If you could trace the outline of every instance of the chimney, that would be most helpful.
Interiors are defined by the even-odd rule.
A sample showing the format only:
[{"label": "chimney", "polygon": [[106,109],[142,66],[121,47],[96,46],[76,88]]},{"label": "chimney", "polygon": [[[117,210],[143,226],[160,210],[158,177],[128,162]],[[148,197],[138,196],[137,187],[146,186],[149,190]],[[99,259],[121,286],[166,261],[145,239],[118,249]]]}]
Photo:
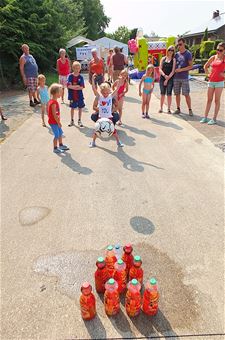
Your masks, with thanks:
[{"label": "chimney", "polygon": [[214,19],[220,15],[219,10],[217,10],[213,12],[213,19]]}]

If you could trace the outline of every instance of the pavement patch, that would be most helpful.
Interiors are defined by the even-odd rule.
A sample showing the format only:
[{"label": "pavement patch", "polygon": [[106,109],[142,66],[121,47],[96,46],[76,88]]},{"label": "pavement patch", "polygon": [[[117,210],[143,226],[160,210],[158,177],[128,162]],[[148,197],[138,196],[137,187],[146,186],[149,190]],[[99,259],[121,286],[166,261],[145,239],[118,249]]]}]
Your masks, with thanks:
[{"label": "pavement patch", "polygon": [[32,207],[27,207],[23,209],[19,212],[19,220],[21,225],[26,226],[35,224],[44,219],[49,214],[51,210],[49,208],[45,207],[34,206]]},{"label": "pavement patch", "polygon": [[148,219],[144,217],[140,216],[135,216],[130,219],[130,224],[135,231],[139,233],[141,233],[147,235],[151,234],[154,232],[155,228],[154,224]]}]

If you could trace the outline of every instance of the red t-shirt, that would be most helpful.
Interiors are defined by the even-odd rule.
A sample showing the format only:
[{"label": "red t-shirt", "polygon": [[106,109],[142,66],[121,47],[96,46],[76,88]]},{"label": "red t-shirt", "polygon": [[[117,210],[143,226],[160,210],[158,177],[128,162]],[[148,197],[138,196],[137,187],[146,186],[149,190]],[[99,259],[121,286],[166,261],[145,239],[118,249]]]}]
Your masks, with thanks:
[{"label": "red t-shirt", "polygon": [[52,105],[55,104],[56,106],[56,114],[59,118],[60,120],[60,111],[59,104],[57,100],[51,99],[48,103],[48,123],[51,124],[57,124],[57,123],[53,115],[52,110]]},{"label": "red t-shirt", "polygon": [[65,59],[65,63],[62,63],[62,61],[60,57],[57,61],[58,69],[58,71],[59,75],[64,76],[68,76],[68,75],[70,72],[70,67],[68,58]]},{"label": "red t-shirt", "polygon": [[90,62],[89,68],[90,66],[90,71],[93,75],[94,73],[98,75],[104,74],[104,63],[102,59],[99,59],[98,62],[95,62],[95,61],[93,58]]},{"label": "red t-shirt", "polygon": [[219,74],[224,73],[225,69],[225,58],[222,60],[215,58],[211,64],[211,72],[209,76],[209,81],[212,82],[217,82],[224,81],[224,77]]}]

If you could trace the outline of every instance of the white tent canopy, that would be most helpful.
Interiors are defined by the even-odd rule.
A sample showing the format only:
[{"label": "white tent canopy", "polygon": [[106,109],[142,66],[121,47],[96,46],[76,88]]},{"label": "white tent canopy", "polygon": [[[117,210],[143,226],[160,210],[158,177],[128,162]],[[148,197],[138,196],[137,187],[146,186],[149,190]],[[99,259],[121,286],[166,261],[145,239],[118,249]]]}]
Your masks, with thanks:
[{"label": "white tent canopy", "polygon": [[69,48],[70,48],[82,42],[84,42],[90,45],[95,45],[94,41],[93,41],[82,36],[78,36],[72,39],[68,42],[66,47]]},{"label": "white tent canopy", "polygon": [[128,55],[128,45],[115,40],[111,39],[107,37],[103,37],[101,38],[96,40],[93,42],[97,45],[103,46],[104,48],[109,49],[114,48],[116,46],[120,48],[123,48],[123,53],[126,55]]}]

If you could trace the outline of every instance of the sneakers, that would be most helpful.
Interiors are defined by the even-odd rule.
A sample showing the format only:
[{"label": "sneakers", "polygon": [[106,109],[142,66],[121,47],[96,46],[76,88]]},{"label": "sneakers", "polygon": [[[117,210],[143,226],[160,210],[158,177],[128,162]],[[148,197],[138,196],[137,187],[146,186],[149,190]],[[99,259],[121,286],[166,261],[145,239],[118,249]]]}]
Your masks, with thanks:
[{"label": "sneakers", "polygon": [[142,113],[142,118],[145,119],[145,113]]},{"label": "sneakers", "polygon": [[189,109],[189,116],[193,116],[193,112],[192,109]]},{"label": "sneakers", "polygon": [[84,127],[84,126],[81,121],[82,120],[78,120],[78,126],[80,127]]},{"label": "sneakers", "polygon": [[74,120],[71,120],[70,124],[68,125],[69,127],[74,126]]},{"label": "sneakers", "polygon": [[53,151],[54,153],[59,154],[64,152],[64,150],[62,150],[59,148],[54,148]]},{"label": "sneakers", "polygon": [[2,113],[1,118],[3,120],[7,120],[7,119]]},{"label": "sneakers", "polygon": [[147,112],[145,116],[146,119],[150,119],[150,117]]},{"label": "sneakers", "polygon": [[174,114],[180,114],[181,113],[180,108],[177,108],[174,112]]},{"label": "sneakers", "polygon": [[212,119],[208,121],[208,125],[213,125],[217,124],[216,120]]},{"label": "sneakers", "polygon": [[65,151],[69,150],[69,147],[65,145],[60,145],[59,148],[60,150]]},{"label": "sneakers", "polygon": [[92,148],[96,147],[96,143],[93,141],[89,143],[89,147]]},{"label": "sneakers", "polygon": [[30,101],[30,105],[31,107],[35,107],[35,103],[31,100]]},{"label": "sneakers", "polygon": [[159,109],[158,113],[163,113],[163,110],[161,109]]},{"label": "sneakers", "polygon": [[206,117],[205,117],[201,119],[200,122],[201,123],[208,123],[209,119]]},{"label": "sneakers", "polygon": [[121,142],[120,140],[117,144],[118,147],[124,147],[124,143],[123,145]]},{"label": "sneakers", "polygon": [[40,104],[40,100],[39,102],[35,97],[34,101],[34,105],[36,105]]}]

